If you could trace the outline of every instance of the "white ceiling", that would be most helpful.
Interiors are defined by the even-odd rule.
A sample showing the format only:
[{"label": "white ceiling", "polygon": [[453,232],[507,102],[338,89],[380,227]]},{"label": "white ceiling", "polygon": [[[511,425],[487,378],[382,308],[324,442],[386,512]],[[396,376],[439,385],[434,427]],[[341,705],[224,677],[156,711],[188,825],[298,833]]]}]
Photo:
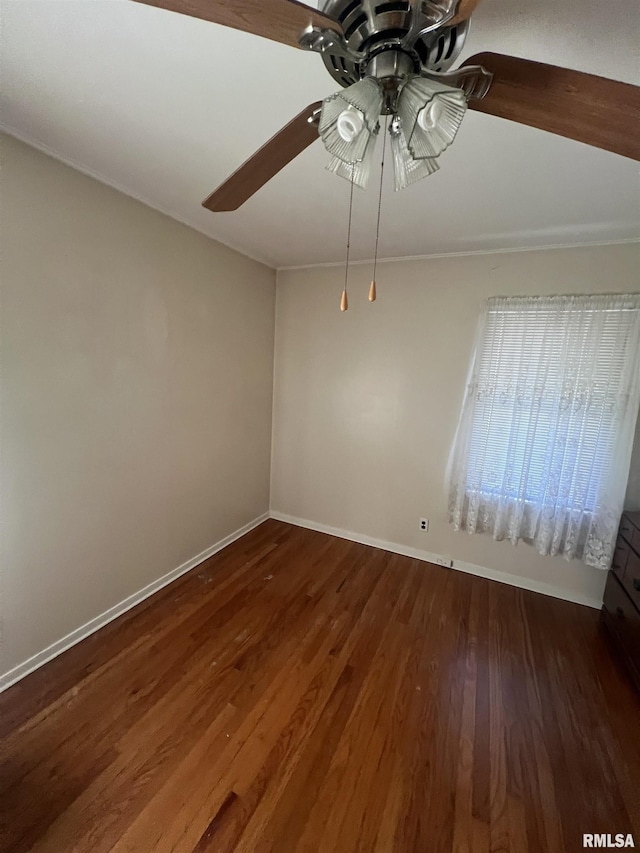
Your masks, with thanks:
[{"label": "white ceiling", "polygon": [[[2,0],[0,124],[8,131],[162,211],[274,267],[338,261],[344,258],[349,184],[324,170],[328,157],[320,142],[308,149],[237,212],[214,214],[202,209],[199,202],[260,145],[306,105],[336,90],[319,56],[188,17],[124,0]],[[640,231],[640,186],[637,162],[470,110],[453,147],[441,157],[441,172],[397,194],[388,183],[383,204],[380,255],[391,257],[636,239]],[[484,0],[475,15],[462,59],[485,49],[517,55],[635,83],[640,82],[640,3],[632,0]],[[373,252],[377,191],[372,188],[355,196],[352,258],[370,258]]]}]

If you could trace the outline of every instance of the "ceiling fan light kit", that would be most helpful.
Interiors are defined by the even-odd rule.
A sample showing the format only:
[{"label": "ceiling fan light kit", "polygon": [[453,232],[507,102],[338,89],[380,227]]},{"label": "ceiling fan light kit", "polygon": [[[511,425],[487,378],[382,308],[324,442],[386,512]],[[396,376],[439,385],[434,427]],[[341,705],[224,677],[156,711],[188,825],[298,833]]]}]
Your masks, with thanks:
[{"label": "ceiling fan light kit", "polygon": [[[392,145],[396,192],[436,172],[439,167],[435,160],[454,140],[466,111],[467,103],[465,92],[431,79],[411,76],[392,89],[387,85],[386,105],[392,114],[389,130]],[[382,108],[382,86],[373,78],[368,77],[324,101],[320,121],[319,130],[322,141],[333,158],[327,169],[365,189],[368,182],[379,123],[373,110]],[[367,90],[358,88],[367,82],[371,84]],[[379,97],[374,100],[373,89],[377,89]],[[367,98],[361,98],[360,93],[367,94]],[[420,166],[422,160],[428,161]]]},{"label": "ceiling fan light kit", "polygon": [[[438,171],[439,167],[435,160],[454,140],[467,109],[467,99],[464,91],[423,77],[411,77],[399,86],[399,91],[387,92],[387,102],[393,113],[390,129],[396,192]],[[367,187],[379,124],[377,117],[373,133],[369,129],[373,124],[373,116],[355,108],[356,103],[362,105],[362,100],[351,95],[352,90],[371,80],[377,85],[373,78],[367,77],[341,93],[332,96],[323,102],[319,128],[322,141],[333,158],[326,169],[364,189]]]}]

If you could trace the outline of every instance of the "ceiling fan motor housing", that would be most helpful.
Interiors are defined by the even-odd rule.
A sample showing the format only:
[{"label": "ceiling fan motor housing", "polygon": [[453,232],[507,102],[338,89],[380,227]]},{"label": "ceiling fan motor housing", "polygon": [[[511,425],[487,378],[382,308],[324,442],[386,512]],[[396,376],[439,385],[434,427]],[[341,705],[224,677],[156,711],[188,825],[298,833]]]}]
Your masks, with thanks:
[{"label": "ceiling fan motor housing", "polygon": [[328,71],[341,86],[347,87],[368,75],[397,81],[411,74],[419,74],[424,71],[445,72],[454,62],[462,50],[468,28],[468,21],[423,32],[416,25],[416,7],[425,5],[402,0],[325,0],[320,5],[321,11],[341,24],[345,41],[330,38],[315,44],[301,40],[302,46],[321,52]]}]

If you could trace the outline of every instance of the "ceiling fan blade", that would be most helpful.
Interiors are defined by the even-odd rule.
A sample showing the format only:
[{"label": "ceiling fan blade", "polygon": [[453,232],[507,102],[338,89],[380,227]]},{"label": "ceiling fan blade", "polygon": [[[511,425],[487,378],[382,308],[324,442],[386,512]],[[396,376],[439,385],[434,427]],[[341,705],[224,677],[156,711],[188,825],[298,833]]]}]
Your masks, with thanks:
[{"label": "ceiling fan blade", "polygon": [[298,47],[298,36],[310,25],[326,28],[342,33],[340,24],[317,10],[295,0],[215,0],[136,0],[134,1],[188,15],[225,26],[261,36],[285,44]]},{"label": "ceiling fan blade", "polygon": [[318,138],[317,122],[313,120],[315,111],[320,109],[322,102],[316,102],[306,108],[284,127],[243,164],[222,184],[201,203],[204,207],[214,212],[219,212],[235,210],[239,207],[299,154]]},{"label": "ceiling fan blade", "polygon": [[451,21],[447,22],[447,26],[452,26],[469,18],[481,0],[460,0],[455,14]]},{"label": "ceiling fan blade", "polygon": [[640,87],[577,71],[494,53],[482,53],[468,59],[463,65],[481,65],[495,77],[484,99],[471,99],[468,104],[473,109],[544,130],[640,161]]}]

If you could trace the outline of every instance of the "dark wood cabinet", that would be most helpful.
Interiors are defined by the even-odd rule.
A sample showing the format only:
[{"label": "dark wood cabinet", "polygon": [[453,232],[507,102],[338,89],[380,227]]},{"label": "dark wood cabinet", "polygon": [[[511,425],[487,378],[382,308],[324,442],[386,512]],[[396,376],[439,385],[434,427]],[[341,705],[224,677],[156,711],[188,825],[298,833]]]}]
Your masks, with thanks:
[{"label": "dark wood cabinet", "polygon": [[640,690],[640,512],[625,512],[622,517],[611,568],[608,574],[604,595],[602,614],[603,619],[625,660],[631,674]]}]

